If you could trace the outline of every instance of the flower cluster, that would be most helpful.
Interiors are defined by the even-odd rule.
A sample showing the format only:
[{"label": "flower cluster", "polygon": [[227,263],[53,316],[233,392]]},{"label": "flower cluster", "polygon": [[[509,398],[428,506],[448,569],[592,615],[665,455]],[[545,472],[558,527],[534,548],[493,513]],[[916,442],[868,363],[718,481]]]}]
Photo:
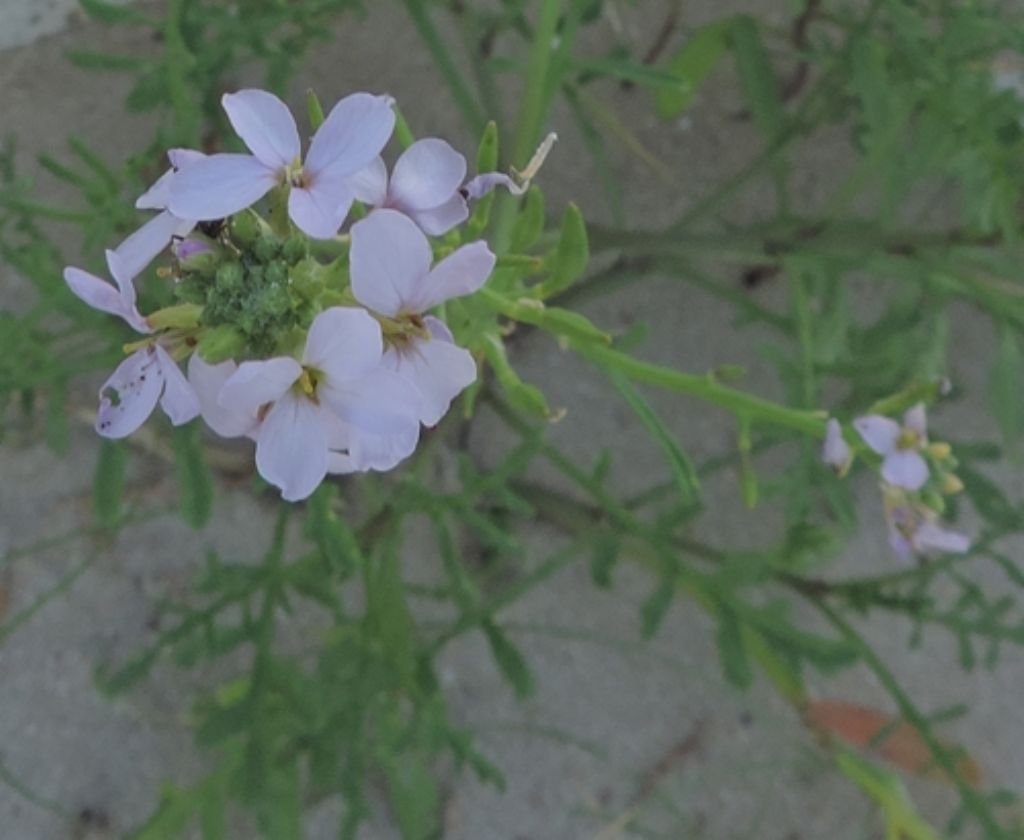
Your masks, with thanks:
[{"label": "flower cluster", "polygon": [[[970,541],[965,535],[941,527],[939,519],[945,508],[944,496],[953,495],[964,488],[955,471],[957,464],[948,443],[929,442],[925,408],[920,402],[906,412],[901,423],[889,417],[874,414],[856,418],[852,425],[867,448],[881,459],[882,494],[891,547],[901,560],[908,563],[916,556],[938,553],[964,553],[970,548]],[[853,461],[853,451],[844,437],[839,421],[833,418],[828,423],[822,459],[844,475]]]},{"label": "flower cluster", "polygon": [[[408,145],[389,173],[381,156],[394,130],[396,118],[391,98],[358,92],[339,101],[315,131],[304,157],[296,122],[282,101],[261,90],[245,90],[223,97],[226,115],[250,154],[211,154],[179,149],[169,152],[170,168],[136,203],[157,213],[106,257],[112,283],[73,267],[64,272],[70,289],[91,307],[120,317],[143,337],[101,388],[96,427],[99,434],[116,439],[133,433],[159,404],[175,425],[201,416],[217,435],[255,440],[257,470],[289,500],[305,499],[328,474],[391,469],[415,450],[421,427],[437,424],[457,395],[477,378],[476,361],[435,313],[442,303],[478,291],[492,272],[497,259],[483,240],[452,248],[452,237],[432,243],[429,238],[448,234],[469,218],[469,203],[498,185],[520,193],[524,180],[487,172],[466,183],[466,159],[442,139],[423,139]],[[134,280],[155,258],[169,249],[172,261],[157,274],[172,279],[177,303],[143,317],[137,307]],[[178,365],[187,359],[187,377]]]}]

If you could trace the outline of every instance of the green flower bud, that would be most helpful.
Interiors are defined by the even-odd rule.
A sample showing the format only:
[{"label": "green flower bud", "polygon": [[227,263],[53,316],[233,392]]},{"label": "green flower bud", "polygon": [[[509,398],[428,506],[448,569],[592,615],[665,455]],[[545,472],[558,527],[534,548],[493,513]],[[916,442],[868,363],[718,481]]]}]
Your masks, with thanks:
[{"label": "green flower bud", "polygon": [[237,357],[244,351],[246,344],[245,336],[234,326],[227,324],[222,325],[205,330],[200,335],[197,347],[197,351],[202,359],[210,364],[216,364]]},{"label": "green flower bud", "polygon": [[191,304],[202,305],[206,303],[209,286],[208,281],[201,277],[197,276],[189,276],[174,285],[174,293],[177,298],[183,302]]},{"label": "green flower bud", "polygon": [[263,232],[265,227],[258,215],[253,210],[246,210],[234,215],[231,219],[229,227],[232,239],[239,247],[246,249],[251,248]]},{"label": "green flower bud", "polygon": [[231,261],[221,265],[216,272],[215,281],[217,288],[225,292],[235,292],[242,289],[245,281],[245,272],[241,264],[235,261]]},{"label": "green flower bud", "polygon": [[304,237],[292,235],[284,244],[282,251],[283,259],[291,266],[295,266],[308,256],[308,242]]},{"label": "green flower bud", "polygon": [[282,244],[280,240],[271,234],[265,234],[257,239],[252,248],[252,252],[255,258],[260,262],[265,264],[270,262],[276,258],[280,253],[282,248]]},{"label": "green flower bud", "polygon": [[941,494],[933,490],[929,489],[922,492],[922,501],[926,506],[934,511],[941,516],[946,511],[946,503]]},{"label": "green flower bud", "polygon": [[284,287],[288,285],[288,267],[286,263],[280,260],[275,260],[265,267],[264,275],[265,281],[269,284]]}]

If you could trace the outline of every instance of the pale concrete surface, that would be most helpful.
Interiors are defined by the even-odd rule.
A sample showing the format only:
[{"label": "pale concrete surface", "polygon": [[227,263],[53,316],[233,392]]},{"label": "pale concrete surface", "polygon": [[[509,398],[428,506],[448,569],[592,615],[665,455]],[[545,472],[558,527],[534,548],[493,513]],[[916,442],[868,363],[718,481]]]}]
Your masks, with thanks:
[{"label": "pale concrete surface", "polygon": [[[77,0],[1,0],[0,5],[0,49],[4,49],[29,44],[41,37],[61,31],[75,18],[82,15]],[[126,4],[132,0],[110,0],[115,4]]]},{"label": "pale concrete surface", "polygon": [[[612,593],[595,590],[583,564],[569,568],[504,615],[537,675],[538,695],[519,704],[498,675],[480,637],[464,637],[447,651],[441,666],[454,720],[479,731],[479,747],[506,772],[510,789],[503,796],[465,776],[448,785],[447,836],[461,840],[561,840],[609,836],[659,761],[686,740],[693,748],[635,813],[639,824],[668,837],[854,840],[881,836],[868,803],[830,768],[789,709],[761,680],[747,696],[730,689],[720,677],[711,621],[690,603],[676,603],[655,641],[640,643],[638,609],[652,582],[622,564]],[[125,655],[144,641],[159,597],[183,592],[209,546],[232,558],[258,558],[266,537],[265,512],[239,487],[226,487],[218,496],[216,522],[198,536],[170,518],[127,531],[73,587],[0,646],[0,757],[28,786],[69,811],[59,818],[0,786],[0,840],[119,836],[151,811],[162,779],[189,780],[202,768],[185,726],[192,688],[213,683],[217,668],[188,674],[162,667],[147,685],[113,705],[97,696],[90,677],[95,663]],[[121,116],[122,80],[73,70],[60,58],[69,46],[122,51],[134,47],[128,35],[80,25],[63,35],[0,55],[0,112],[21,137],[22,165],[30,168],[32,152],[60,153],[71,129],[118,161],[148,138],[146,121]],[[967,700],[973,711],[947,732],[978,756],[994,784],[1024,790],[1019,687],[1024,681],[1024,658],[1009,648],[997,673],[960,674],[953,643],[933,634],[917,651],[907,651],[907,628],[895,622],[872,625],[871,637],[917,699],[930,710]],[[624,184],[630,217],[638,226],[668,217],[746,160],[757,144],[749,129],[729,119],[736,107],[726,71],[695,109],[689,127],[666,128],[650,115],[644,92],[606,91],[641,139],[678,174],[671,184],[618,149],[613,163]],[[318,51],[291,90],[294,103],[311,82],[327,101],[354,89],[386,90],[397,96],[419,135],[438,134],[471,151],[426,53],[394,5],[373,4],[367,23],[343,27],[336,42]],[[748,365],[747,387],[769,395],[779,390],[760,350],[773,336],[732,327],[729,309],[678,281],[662,278],[586,307],[594,320],[615,330],[642,321],[651,327],[642,355],[692,372],[735,361]],[[569,415],[551,430],[554,439],[583,464],[608,447],[614,455],[614,485],[625,490],[643,487],[665,470],[658,451],[602,379],[539,335],[520,344],[514,361]],[[0,454],[0,550],[86,522],[97,441],[86,428],[76,431],[68,457],[56,458],[26,428]],[[935,417],[935,427],[958,438],[992,437],[991,424],[969,402],[983,399],[985,360],[991,357],[990,337],[982,322],[967,316],[953,320],[958,352],[950,371],[967,396]],[[717,542],[753,545],[772,537],[776,517],[770,503],[753,516],[737,500],[733,475],[707,481],[708,508],[700,530]],[[605,215],[597,184],[565,114],[557,112],[553,126],[563,137],[543,176],[552,206],[571,198],[597,218]],[[652,393],[650,399],[697,459],[728,449],[735,434],[722,415],[690,402]],[[80,543],[17,561],[10,583],[9,615],[28,604],[90,549]],[[880,530],[869,527],[877,506],[871,481],[861,479],[865,528],[835,571],[890,567]],[[173,471],[157,457],[135,458],[131,498],[149,503],[174,498]],[[817,145],[802,159],[800,183],[813,192],[847,160],[841,137]],[[884,694],[857,668],[830,684],[814,678],[828,696],[884,705]],[[934,821],[947,814],[954,796],[940,783],[912,783],[919,807]],[[508,441],[492,420],[482,416],[470,443],[483,459],[495,458]],[[556,534],[539,527],[524,535],[536,563],[559,544]],[[309,838],[336,836],[329,802],[309,814]],[[687,3],[688,24],[723,14],[718,3]],[[408,577],[430,577],[433,557],[409,554]],[[97,378],[76,388],[76,405],[91,405]],[[368,839],[394,836],[383,816],[363,833]],[[0,278],[6,301],[19,283],[5,271]],[[639,37],[655,18],[625,20]],[[51,181],[39,179],[43,196],[60,196]],[[766,470],[784,468],[784,453],[766,461]],[[753,214],[764,197],[751,194],[744,209]],[[761,8],[754,0],[731,7]]]}]

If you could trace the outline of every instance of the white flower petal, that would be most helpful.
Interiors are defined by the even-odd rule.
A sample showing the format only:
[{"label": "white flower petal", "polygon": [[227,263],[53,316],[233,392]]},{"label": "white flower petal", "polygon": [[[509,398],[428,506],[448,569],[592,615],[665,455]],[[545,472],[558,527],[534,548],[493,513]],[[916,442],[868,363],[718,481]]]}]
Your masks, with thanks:
[{"label": "white flower petal", "polygon": [[289,357],[278,357],[267,360],[243,362],[233,374],[226,380],[220,391],[218,402],[223,408],[233,411],[250,411],[254,413],[262,406],[278,399],[283,396],[302,374],[302,367],[297,361]]},{"label": "white flower petal", "polygon": [[164,381],[159,360],[154,347],[147,347],[137,351],[122,362],[100,389],[100,402],[95,425],[97,433],[108,438],[117,439],[125,437],[140,427],[153,411],[163,389]]},{"label": "white flower petal", "polygon": [[201,413],[204,420],[211,429],[222,437],[230,438],[248,435],[258,424],[255,412],[234,407],[221,406],[218,397],[223,386],[239,367],[234,361],[228,360],[215,365],[208,364],[197,353],[193,353],[188,364],[188,379],[198,399]]},{"label": "white flower petal", "polygon": [[313,492],[326,475],[328,458],[326,426],[321,415],[323,410],[304,397],[289,393],[276,402],[264,420],[258,434],[256,450],[256,466],[263,479],[281,489],[284,500],[297,501],[306,498]]},{"label": "white flower petal", "polygon": [[323,372],[329,381],[340,384],[362,378],[379,365],[384,350],[380,324],[363,309],[343,307],[332,307],[320,313],[312,323],[308,335],[303,359],[305,364]]},{"label": "white flower petal", "polygon": [[335,105],[313,138],[305,162],[304,169],[309,177],[333,176],[342,177],[351,176],[371,163],[380,153],[390,138],[395,122],[390,97],[356,93],[344,98]]},{"label": "white flower petal", "polygon": [[340,179],[318,179],[308,188],[292,188],[289,195],[289,216],[298,228],[314,239],[330,239],[337,234],[348,213],[354,198],[345,181]]},{"label": "white flower petal", "polygon": [[477,241],[461,247],[439,263],[418,286],[414,298],[406,302],[406,306],[417,312],[424,312],[447,300],[474,293],[482,287],[492,272],[496,262],[496,258],[484,241]]},{"label": "white flower petal", "polygon": [[133,277],[138,276],[170,243],[174,238],[187,236],[195,227],[195,222],[181,220],[166,210],[153,217],[121,243],[116,250],[118,256],[127,273]]},{"label": "white flower petal", "polygon": [[286,167],[301,155],[301,145],[295,120],[285,103],[269,92],[253,89],[246,89],[222,96],[222,105],[235,131],[254,155],[268,167],[274,169]]},{"label": "white flower petal", "polygon": [[841,425],[836,418],[830,418],[827,423],[827,429],[822,454],[822,460],[842,474],[849,468],[852,457],[851,449],[844,439]]},{"label": "white flower petal", "polygon": [[433,236],[441,236],[453,229],[467,220],[469,216],[468,204],[461,194],[456,193],[450,200],[440,206],[425,210],[407,211],[410,218],[427,234]]},{"label": "white flower petal", "polygon": [[335,459],[335,467],[346,467],[348,472],[373,470],[382,472],[390,470],[414,452],[419,439],[420,427],[418,423],[413,422],[406,424],[399,430],[390,434],[376,434],[370,431],[353,427],[351,434],[348,460]]},{"label": "white flower petal", "polygon": [[967,536],[954,531],[945,529],[933,522],[925,522],[919,528],[914,536],[915,547],[922,552],[933,552],[957,554],[965,553],[970,549],[971,541]]},{"label": "white flower petal", "polygon": [[453,399],[477,378],[477,366],[471,354],[465,349],[443,340],[432,339],[428,340],[418,340],[410,347],[400,352],[391,349],[386,354],[398,373],[407,379],[415,386],[419,399],[418,415],[421,422],[428,427],[435,426],[447,412]]},{"label": "white flower petal", "polygon": [[905,412],[903,423],[905,427],[917,433],[922,439],[926,439],[927,433],[927,424],[926,411],[924,403],[917,403]]},{"label": "white flower petal", "polygon": [[884,416],[873,415],[856,418],[853,422],[854,427],[868,446],[878,454],[885,455],[894,449],[901,432],[901,427],[896,421]]},{"label": "white flower petal", "polygon": [[168,209],[179,218],[197,220],[212,220],[224,218],[250,206],[257,201],[278,183],[278,173],[267,167],[254,156],[237,154],[217,154],[196,162],[175,175],[171,183]]},{"label": "white flower petal", "polygon": [[169,199],[170,184],[175,174],[175,168],[173,167],[165,172],[152,186],[137,199],[135,207],[141,210],[165,210]]},{"label": "white flower petal", "polygon": [[344,421],[353,427],[379,434],[388,435],[403,432],[411,424],[417,425],[418,396],[414,386],[406,379],[383,366],[379,366],[366,376],[358,380],[339,384],[329,380],[318,388],[318,396]]},{"label": "white flower petal", "polygon": [[120,292],[114,285],[92,274],[73,267],[69,267],[64,270],[64,278],[71,291],[80,299],[91,307],[100,311],[119,316],[128,320],[129,316],[125,301]]},{"label": "white flower petal", "polygon": [[357,200],[372,207],[380,207],[387,201],[388,177],[386,166],[382,158],[378,156],[368,165],[351,176],[347,180],[348,185]]},{"label": "white flower petal", "polygon": [[414,142],[398,159],[393,170],[388,193],[389,205],[405,211],[425,210],[445,204],[456,194],[466,175],[466,159],[442,139],[428,138]]},{"label": "white flower petal", "polygon": [[411,307],[410,303],[418,297],[418,290],[429,271],[432,258],[431,248],[425,236],[409,218],[397,211],[384,209],[372,212],[369,216],[353,225],[351,232],[350,265],[352,291],[359,302],[382,315],[393,317],[403,310],[415,312],[423,311]]},{"label": "white flower petal", "polygon": [[155,349],[164,382],[164,389],[160,401],[161,407],[175,426],[181,425],[190,421],[199,415],[200,407],[197,395],[172,357],[158,344]]},{"label": "white flower petal", "polygon": [[919,490],[927,482],[929,475],[929,469],[926,462],[920,453],[915,450],[904,450],[896,449],[886,454],[882,465],[882,476],[885,481],[895,486],[911,491]]}]

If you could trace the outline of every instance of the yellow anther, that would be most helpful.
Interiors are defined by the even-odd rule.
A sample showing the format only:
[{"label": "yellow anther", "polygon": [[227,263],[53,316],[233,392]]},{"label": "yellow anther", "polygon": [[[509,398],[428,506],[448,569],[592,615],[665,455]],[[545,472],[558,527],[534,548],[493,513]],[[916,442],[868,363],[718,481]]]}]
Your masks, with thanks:
[{"label": "yellow anther", "polygon": [[911,428],[903,428],[896,442],[897,449],[913,449],[918,447],[920,440],[919,434]]},{"label": "yellow anther", "polygon": [[315,398],[316,393],[317,383],[315,376],[310,370],[304,369],[297,383],[301,391],[309,398]]},{"label": "yellow anther", "polygon": [[945,461],[952,455],[952,449],[949,443],[943,442],[934,442],[928,445],[928,453],[937,461]]},{"label": "yellow anther", "polygon": [[954,473],[947,473],[942,476],[940,486],[941,492],[946,495],[952,495],[961,492],[964,488],[963,482]]}]

